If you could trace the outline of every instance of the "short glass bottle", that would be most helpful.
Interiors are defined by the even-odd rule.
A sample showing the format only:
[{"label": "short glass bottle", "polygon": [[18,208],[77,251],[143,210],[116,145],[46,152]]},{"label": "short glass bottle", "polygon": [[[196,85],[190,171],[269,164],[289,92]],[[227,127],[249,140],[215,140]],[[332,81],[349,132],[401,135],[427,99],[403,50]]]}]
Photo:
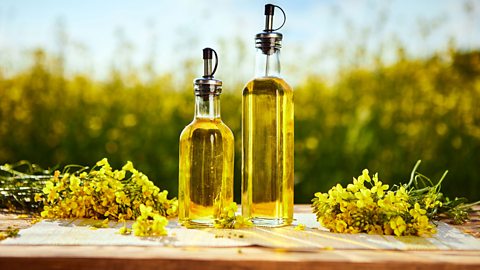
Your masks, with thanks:
[{"label": "short glass bottle", "polygon": [[233,133],[223,122],[220,116],[220,95],[222,88],[222,81],[212,78],[216,68],[212,71],[212,52],[216,54],[211,48],[204,48],[204,77],[194,80],[195,100],[195,113],[193,121],[185,127],[180,136],[179,171],[179,222],[187,227],[211,227],[219,216],[221,210],[233,201],[234,140]]}]

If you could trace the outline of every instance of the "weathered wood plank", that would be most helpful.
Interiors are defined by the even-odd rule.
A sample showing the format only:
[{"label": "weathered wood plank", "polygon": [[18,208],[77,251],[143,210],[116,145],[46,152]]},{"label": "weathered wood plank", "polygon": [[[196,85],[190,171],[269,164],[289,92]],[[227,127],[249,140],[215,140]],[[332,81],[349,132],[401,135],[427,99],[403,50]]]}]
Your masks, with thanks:
[{"label": "weathered wood plank", "polygon": [[64,246],[7,247],[3,246],[0,249],[0,269],[59,269],[67,268],[71,270],[80,269],[240,269],[334,269],[403,269],[480,269],[480,251],[449,252],[439,251],[422,252],[418,251],[398,251],[326,250],[314,252],[286,252],[282,250],[268,249],[255,247],[241,248],[179,248],[157,247],[112,247],[80,246],[82,247]]},{"label": "weathered wood plank", "polygon": [[[119,235],[118,230],[124,224],[112,221],[107,228],[96,229],[91,227],[100,221],[85,219],[43,221],[30,228],[21,231],[19,237],[1,241],[0,245],[63,245],[136,246],[213,247],[230,247],[259,246],[271,248],[279,248],[291,250],[348,249],[397,250],[480,250],[480,241],[444,223],[438,222],[437,233],[431,237],[418,237],[410,236],[400,237],[362,234],[344,234],[332,233],[320,228],[313,213],[294,213],[295,223],[301,223],[307,226],[306,230],[298,231],[292,226],[276,228],[267,228],[257,227],[245,229],[230,230],[214,229],[187,229],[179,225],[176,219],[172,219],[167,228],[170,236],[157,238],[142,238]],[[128,222],[129,227],[133,222]]]},{"label": "weathered wood plank", "polygon": [[[406,270],[411,269],[480,269],[480,251],[457,251],[453,250],[417,251],[373,250],[329,250],[321,249],[298,252],[281,249],[254,247],[228,248],[166,247],[154,246],[150,247],[142,246],[13,246],[0,245],[0,269],[34,269],[67,269],[71,270],[82,269],[147,269],[248,269],[333,269],[337,270],[370,269]],[[0,215],[0,230],[8,225],[28,226],[28,220],[17,219],[14,215],[5,216]],[[465,227],[474,233],[479,233],[479,219],[475,218]],[[311,212],[308,206],[296,206],[295,212]]]}]

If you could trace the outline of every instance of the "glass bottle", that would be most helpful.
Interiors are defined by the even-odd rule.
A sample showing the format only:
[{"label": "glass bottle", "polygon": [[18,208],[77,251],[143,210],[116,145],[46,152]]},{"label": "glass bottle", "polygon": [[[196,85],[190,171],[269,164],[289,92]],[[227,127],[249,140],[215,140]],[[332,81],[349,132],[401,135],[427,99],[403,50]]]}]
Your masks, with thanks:
[{"label": "glass bottle", "polygon": [[247,83],[243,91],[242,108],[242,213],[244,217],[250,218],[255,225],[275,227],[290,224],[293,218],[294,180],[294,114],[293,93],[292,89],[280,75],[280,53],[282,34],[274,31],[279,29],[272,29],[274,10],[276,6],[285,14],[280,7],[269,4],[265,5],[266,25],[265,31],[256,35],[256,68],[254,79]]},{"label": "glass bottle", "polygon": [[[217,53],[212,48],[205,48],[203,52],[204,66],[204,76],[194,80],[195,104],[195,113],[193,121],[185,127],[180,136],[179,169],[179,222],[188,227],[211,227],[219,216],[220,210],[233,201],[233,177],[234,155],[234,140],[233,133],[222,121],[220,115],[220,95],[222,88],[222,81],[213,78],[218,62]],[[216,64],[212,72],[212,53],[217,58]]]}]

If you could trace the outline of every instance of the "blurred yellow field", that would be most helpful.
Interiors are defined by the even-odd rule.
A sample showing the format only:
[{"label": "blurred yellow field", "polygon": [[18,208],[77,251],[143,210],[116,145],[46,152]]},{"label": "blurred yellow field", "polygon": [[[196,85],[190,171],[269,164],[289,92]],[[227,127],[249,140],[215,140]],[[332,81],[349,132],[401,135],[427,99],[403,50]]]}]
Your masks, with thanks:
[{"label": "blurred yellow field", "polygon": [[[316,191],[325,191],[336,183],[348,183],[350,176],[367,167],[373,172],[380,171],[386,183],[405,182],[414,163],[421,158],[424,162],[423,173],[439,177],[447,168],[450,172],[442,190],[449,196],[465,196],[472,200],[479,199],[480,180],[480,52],[451,49],[424,59],[409,59],[400,53],[394,64],[378,64],[368,68],[351,67],[341,71],[335,83],[325,83],[324,78],[312,75],[295,86],[295,203],[308,203]],[[141,79],[146,71],[134,70],[127,74],[112,70],[109,80],[99,81],[82,74],[66,77],[54,56],[38,49],[32,56],[33,64],[28,68],[12,76],[5,77],[0,70],[0,163],[13,162],[24,159],[48,167],[73,163],[87,165],[106,156],[116,167],[130,159],[161,188],[170,190],[176,196],[178,171],[178,137],[183,127],[190,122],[193,111],[191,79],[195,76],[186,75],[184,80],[173,80],[172,74],[164,73],[153,76],[149,80]],[[240,189],[240,128],[241,90],[243,85],[228,85],[229,90],[222,95],[222,117],[235,134],[236,142],[235,189],[238,202]]]}]

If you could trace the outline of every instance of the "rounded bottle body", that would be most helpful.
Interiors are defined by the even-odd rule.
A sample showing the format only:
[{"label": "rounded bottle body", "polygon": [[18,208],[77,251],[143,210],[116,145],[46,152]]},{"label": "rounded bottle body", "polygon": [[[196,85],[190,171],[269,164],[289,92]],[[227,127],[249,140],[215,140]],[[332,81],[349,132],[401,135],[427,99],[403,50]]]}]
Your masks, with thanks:
[{"label": "rounded bottle body", "polygon": [[221,210],[233,200],[233,176],[234,154],[234,139],[233,134],[229,128],[218,118],[211,119],[205,118],[197,118],[183,130],[180,137],[179,187],[179,221],[187,227],[196,227],[213,226],[215,219],[217,219]]}]

